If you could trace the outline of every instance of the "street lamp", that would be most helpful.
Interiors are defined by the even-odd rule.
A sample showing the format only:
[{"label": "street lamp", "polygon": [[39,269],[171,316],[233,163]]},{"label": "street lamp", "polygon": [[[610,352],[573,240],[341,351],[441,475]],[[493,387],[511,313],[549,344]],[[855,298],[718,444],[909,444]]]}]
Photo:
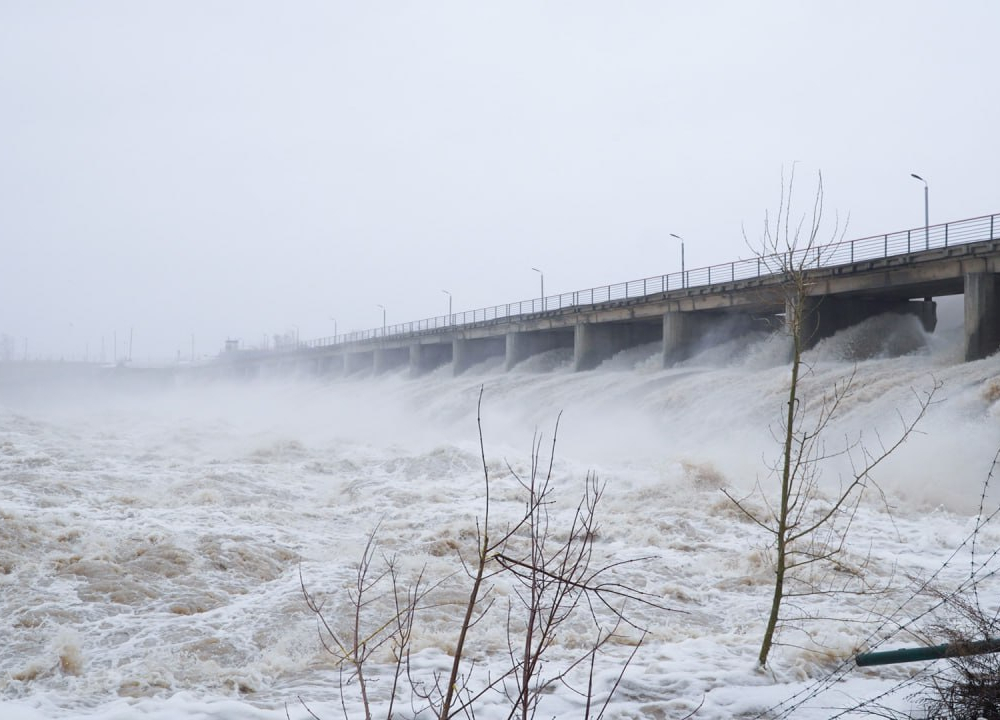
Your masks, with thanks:
[{"label": "street lamp", "polygon": [[443,293],[447,295],[449,299],[448,304],[449,309],[448,312],[449,320],[449,324],[453,323],[452,314],[452,296],[450,292],[446,290],[442,290]]},{"label": "street lamp", "polygon": [[544,273],[539,268],[532,267],[531,269],[539,273],[540,277],[540,296],[542,311],[546,310],[545,309],[545,302],[544,279]]},{"label": "street lamp", "polygon": [[381,308],[382,312],[383,320],[382,332],[383,338],[386,334],[386,308],[380,304],[376,304],[377,307]]},{"label": "street lamp", "polygon": [[910,176],[924,183],[925,227],[925,249],[929,249],[929,190],[927,181],[924,178],[912,172]]},{"label": "street lamp", "polygon": [[682,237],[671,232],[670,236],[680,240],[681,248],[681,261],[682,283],[682,287],[686,287],[687,285],[685,269],[685,260],[684,241]]},{"label": "street lamp", "polygon": [[334,344],[336,344],[336,339],[338,334],[337,329],[337,322],[336,318],[332,317],[329,318],[333,321],[334,327]]}]

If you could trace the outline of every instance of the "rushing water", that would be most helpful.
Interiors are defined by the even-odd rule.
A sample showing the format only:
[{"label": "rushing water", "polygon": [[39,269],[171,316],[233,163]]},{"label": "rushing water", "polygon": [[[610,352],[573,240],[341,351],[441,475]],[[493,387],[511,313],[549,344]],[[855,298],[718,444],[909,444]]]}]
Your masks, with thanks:
[{"label": "rushing water", "polygon": [[[417,619],[413,640],[413,673],[427,677],[446,668],[467,583],[457,556],[474,552],[476,523],[484,514],[484,482],[475,415],[481,388],[484,444],[493,480],[494,523],[515,516],[521,497],[505,466],[526,474],[536,431],[546,456],[559,412],[552,524],[561,529],[569,520],[590,470],[605,484],[596,549],[600,558],[626,561],[614,578],[656,599],[655,605],[632,604],[628,617],[650,632],[621,683],[609,717],[680,717],[700,704],[703,718],[751,717],[825,675],[856,650],[878,624],[867,601],[831,596],[812,599],[811,640],[776,649],[769,673],[754,668],[770,590],[770,556],[766,534],[737,513],[720,488],[742,495],[767,478],[789,373],[782,338],[761,336],[715,346],[671,370],[658,368],[656,346],[628,350],[591,372],[573,373],[560,350],[530,359],[509,373],[488,362],[455,379],[445,367],[416,381],[399,374],[341,379],[275,377],[247,383],[178,383],[172,387],[124,388],[88,383],[0,386],[0,718],[271,718],[308,717],[298,697],[323,718],[343,717],[335,667],[318,640],[315,620],[304,602],[300,581],[323,598],[335,624],[351,613],[346,593],[368,534],[377,526],[381,550],[395,554],[403,577],[443,581]],[[915,576],[936,571],[973,528],[983,484],[999,442],[1000,357],[962,364],[956,335],[925,336],[913,318],[881,317],[842,333],[810,351],[803,395],[810,401],[854,371],[854,389],[827,433],[832,446],[862,434],[868,447],[891,440],[924,391],[942,385],[919,431],[877,471],[887,502],[873,493],[861,504],[850,538],[848,561],[868,560],[868,575],[891,584],[882,609],[907,599]],[[502,663],[507,654],[506,605],[512,589],[500,578],[493,589],[499,602],[472,634],[470,655],[482,669]],[[908,669],[848,672],[834,699],[825,694],[796,717],[820,717],[906,677]],[[596,668],[599,694],[612,686],[639,633],[625,628]],[[561,685],[545,699],[544,717],[581,718],[583,700]],[[555,661],[571,659],[594,630],[584,623],[567,625],[551,652]],[[374,694],[384,698],[386,653],[373,658]],[[479,717],[507,717],[500,697],[486,696]],[[968,570],[968,559],[949,565],[940,582],[955,584]],[[823,479],[831,488],[848,468],[842,459],[830,461]],[[360,717],[353,685],[345,693],[351,717]],[[986,527],[979,540],[995,548],[1000,533]]]}]

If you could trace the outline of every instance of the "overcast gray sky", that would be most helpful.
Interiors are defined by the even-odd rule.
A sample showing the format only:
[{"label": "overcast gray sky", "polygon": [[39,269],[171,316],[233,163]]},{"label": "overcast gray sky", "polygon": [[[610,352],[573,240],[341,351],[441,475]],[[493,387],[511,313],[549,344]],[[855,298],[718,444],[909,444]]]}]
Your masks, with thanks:
[{"label": "overcast gray sky", "polygon": [[450,290],[456,311],[530,298],[538,293],[537,267],[545,271],[546,292],[557,293],[680,270],[676,233],[685,237],[688,269],[749,256],[740,231],[744,223],[752,234],[779,199],[781,170],[795,160],[802,194],[822,169],[828,213],[850,214],[849,238],[923,225],[923,188],[911,171],[929,180],[931,223],[1000,212],[1000,60],[995,56],[1000,4],[991,0],[945,2],[481,2],[43,1],[0,0],[0,328],[33,356],[94,359],[116,331],[120,347],[133,327],[135,360],[187,358],[194,335],[197,354],[217,353],[227,337],[259,345],[265,335],[297,330],[305,338],[381,325],[384,304],[389,324],[447,313]]}]

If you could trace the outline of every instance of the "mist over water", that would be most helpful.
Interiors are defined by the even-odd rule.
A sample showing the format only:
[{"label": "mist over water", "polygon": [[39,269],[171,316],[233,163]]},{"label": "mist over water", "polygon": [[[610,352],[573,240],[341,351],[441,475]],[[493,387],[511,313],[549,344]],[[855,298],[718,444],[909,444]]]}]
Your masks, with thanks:
[{"label": "mist over water", "polygon": [[[847,623],[821,622],[814,628],[821,650],[781,648],[770,677],[752,669],[771,587],[766,536],[736,513],[719,489],[749,492],[780,449],[773,438],[786,400],[789,349],[783,337],[762,334],[715,344],[669,370],[659,368],[659,344],[626,350],[591,372],[574,373],[565,350],[532,357],[508,373],[491,360],[455,378],[447,366],[413,381],[404,372],[345,378],[275,377],[248,382],[205,383],[189,378],[127,387],[80,377],[68,382],[0,383],[0,623],[0,717],[267,717],[306,717],[294,699],[300,695],[328,717],[340,717],[334,667],[320,646],[298,583],[326,595],[332,615],[346,611],[344,591],[368,533],[377,525],[384,551],[398,553],[405,570],[441,580],[459,570],[455,552],[472,548],[484,490],[475,412],[481,389],[485,453],[493,475],[497,518],[516,515],[519,495],[503,464],[525,473],[534,433],[544,435],[546,452],[559,413],[554,520],[567,521],[590,469],[606,484],[598,548],[603,558],[650,558],[622,569],[622,579],[687,615],[636,606],[632,616],[652,633],[622,683],[615,717],[679,717],[705,699],[701,717],[722,718],[756,713],[850,654],[866,632]],[[880,497],[865,496],[852,537],[877,574],[933,571],[971,530],[984,481],[999,443],[1000,358],[962,363],[960,333],[924,334],[915,318],[882,315],[824,341],[808,353],[801,397],[814,408],[823,392],[854,373],[854,388],[829,431],[830,444],[862,437],[866,443],[890,442],[917,408],[917,396],[942,385],[917,433],[877,471],[893,518]],[[443,584],[437,604],[420,616],[415,641],[418,671],[444,667],[464,587],[459,576]],[[507,652],[501,613],[475,631],[473,651],[483,664]],[[579,717],[581,700],[566,690],[552,696],[549,716]],[[867,610],[838,605],[815,609],[824,616],[865,615]],[[832,460],[823,476],[832,489],[848,465]],[[554,651],[564,657],[584,639],[569,634]],[[883,681],[870,675],[854,687],[859,693]],[[982,541],[997,544],[1000,534],[987,528]],[[625,658],[632,648],[623,641],[612,657]],[[601,689],[613,682],[613,673],[598,676]],[[499,707],[485,707],[483,717],[499,715]]]}]

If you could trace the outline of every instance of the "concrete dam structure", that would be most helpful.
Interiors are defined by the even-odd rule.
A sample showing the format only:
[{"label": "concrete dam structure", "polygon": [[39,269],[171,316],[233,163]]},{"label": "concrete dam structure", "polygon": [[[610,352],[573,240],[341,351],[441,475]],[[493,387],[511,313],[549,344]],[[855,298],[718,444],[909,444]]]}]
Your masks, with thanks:
[{"label": "concrete dam structure", "polygon": [[[628,347],[660,342],[665,367],[684,358],[697,348],[756,329],[780,329],[791,303],[803,303],[800,337],[806,348],[846,327],[884,313],[913,314],[928,332],[936,327],[936,297],[964,294],[965,359],[981,359],[1000,349],[1000,214],[903,231],[626,282],[309,341],[273,350],[233,350],[223,354],[216,368],[248,377],[265,370],[291,369],[322,374],[380,373],[406,365],[415,376],[449,364],[456,375],[489,358],[502,357],[507,370],[533,355],[560,348],[572,349],[574,370],[585,372]],[[802,280],[801,291],[788,292],[792,275]]]}]

